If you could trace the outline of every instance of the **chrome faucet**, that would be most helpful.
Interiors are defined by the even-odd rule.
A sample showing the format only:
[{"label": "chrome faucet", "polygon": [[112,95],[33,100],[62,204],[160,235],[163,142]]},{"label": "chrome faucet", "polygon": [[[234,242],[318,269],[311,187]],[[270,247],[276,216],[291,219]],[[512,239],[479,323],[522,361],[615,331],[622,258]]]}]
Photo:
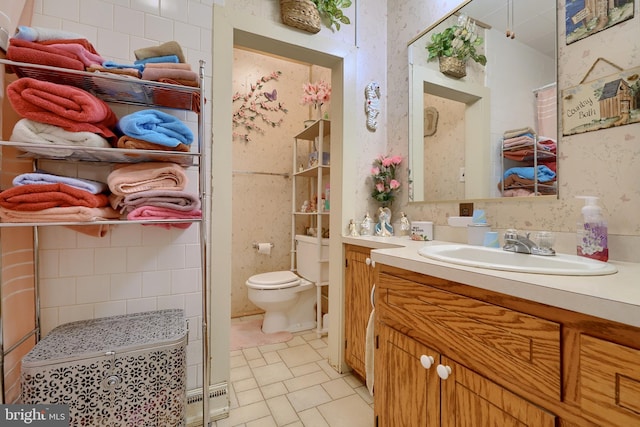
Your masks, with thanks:
[{"label": "chrome faucet", "polygon": [[504,237],[505,243],[502,250],[518,253],[546,256],[551,256],[555,255],[555,250],[550,247],[541,247],[529,238],[530,234],[521,235],[515,230],[510,229],[505,232]]}]

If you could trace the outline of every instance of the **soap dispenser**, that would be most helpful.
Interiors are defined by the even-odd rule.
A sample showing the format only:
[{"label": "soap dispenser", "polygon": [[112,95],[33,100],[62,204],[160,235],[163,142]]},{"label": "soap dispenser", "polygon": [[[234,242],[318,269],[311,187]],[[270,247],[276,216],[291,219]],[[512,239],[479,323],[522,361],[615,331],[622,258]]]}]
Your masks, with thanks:
[{"label": "soap dispenser", "polygon": [[577,255],[606,262],[608,259],[608,239],[607,224],[601,208],[598,204],[598,197],[592,196],[577,196],[585,201],[585,205],[582,209],[582,221],[577,223]]}]

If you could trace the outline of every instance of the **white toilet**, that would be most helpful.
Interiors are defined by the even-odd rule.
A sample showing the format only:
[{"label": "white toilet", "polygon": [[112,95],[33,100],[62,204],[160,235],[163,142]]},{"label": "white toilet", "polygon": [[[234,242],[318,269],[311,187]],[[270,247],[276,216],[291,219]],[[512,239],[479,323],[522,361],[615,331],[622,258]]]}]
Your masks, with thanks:
[{"label": "white toilet", "polygon": [[[297,254],[297,275],[289,270],[263,273],[252,276],[245,282],[248,289],[248,297],[251,302],[265,311],[262,328],[263,333],[271,333],[283,331],[295,332],[315,328],[316,324],[316,284],[319,272],[325,281],[328,271],[327,265],[322,265],[322,272],[319,271],[317,259],[318,255],[316,238],[296,234]],[[328,239],[323,239],[323,258],[329,257],[325,252],[325,244],[328,252]]]}]

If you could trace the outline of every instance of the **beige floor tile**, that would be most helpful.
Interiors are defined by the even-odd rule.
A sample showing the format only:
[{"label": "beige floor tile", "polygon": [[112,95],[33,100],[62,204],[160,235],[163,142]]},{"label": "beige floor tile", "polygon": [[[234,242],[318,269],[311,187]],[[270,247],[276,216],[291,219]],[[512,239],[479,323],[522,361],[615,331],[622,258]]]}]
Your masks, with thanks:
[{"label": "beige floor tile", "polygon": [[261,357],[249,361],[248,364],[251,368],[255,368],[263,366],[265,366],[267,363],[263,357]]},{"label": "beige floor tile", "polygon": [[277,427],[281,425],[279,423],[278,425],[272,416],[268,416],[260,419],[249,422],[248,422],[244,425],[247,427]]},{"label": "beige floor tile", "polygon": [[337,399],[342,398],[355,393],[354,389],[342,378],[332,380],[323,383],[322,386],[325,390],[330,395],[332,399],[336,400]]},{"label": "beige floor tile", "polygon": [[263,353],[263,356],[267,364],[272,364],[280,362],[282,362],[282,360],[277,351],[271,351],[273,352],[269,352]]},{"label": "beige floor tile", "polygon": [[354,374],[350,374],[352,375],[345,376],[345,380],[351,387],[355,388],[363,386],[365,383],[358,377]]},{"label": "beige floor tile", "polygon": [[251,378],[244,379],[233,383],[233,387],[234,391],[239,392],[245,391],[256,388],[258,387],[257,383],[255,379],[256,378],[251,377]]},{"label": "beige floor tile", "polygon": [[292,406],[287,397],[283,395],[284,396],[279,396],[269,399],[266,402],[278,426],[283,426],[300,420],[295,410]]},{"label": "beige floor tile", "polygon": [[283,427],[305,427],[305,426],[301,421],[298,421],[288,424],[285,426]]},{"label": "beige floor tile", "polygon": [[237,397],[239,406],[242,407],[249,405],[253,403],[259,402],[265,400],[259,388],[255,388],[248,390],[244,391],[236,392]]},{"label": "beige floor tile", "polygon": [[288,367],[294,367],[323,359],[318,352],[308,345],[303,345],[292,347],[278,351],[278,353]]},{"label": "beige floor tile", "polygon": [[288,347],[287,342],[283,342],[281,343],[269,344],[258,347],[261,353],[266,354],[264,353],[270,352],[274,352],[278,350],[283,349]]},{"label": "beige floor tile", "polygon": [[326,392],[319,384],[305,389],[300,390],[287,394],[289,400],[296,411],[297,412],[303,411],[312,407],[320,405],[331,401],[331,397]]},{"label": "beige floor tile", "polygon": [[319,370],[319,371],[304,375],[300,376],[284,381],[284,383],[287,388],[291,392],[304,389],[312,386],[319,385],[326,382],[330,380],[329,378],[323,371]]},{"label": "beige floor tile", "polygon": [[314,407],[300,412],[298,414],[302,422],[305,427],[330,427],[326,421],[317,408]]},{"label": "beige floor tile", "polygon": [[367,403],[369,404],[373,404],[373,397],[366,386],[362,386],[360,387],[356,387],[355,390],[358,395]]},{"label": "beige floor tile", "polygon": [[239,354],[240,355],[232,356],[230,358],[230,368],[233,368],[240,367],[248,365],[247,361],[243,355]]},{"label": "beige floor tile", "polygon": [[316,363],[318,362],[313,362],[302,365],[289,368],[294,376],[299,376],[308,374],[314,372],[320,371],[321,367]]},{"label": "beige floor tile", "polygon": [[258,348],[257,347],[254,347],[250,348],[246,348],[242,350],[244,357],[249,361],[260,358],[262,358],[262,354]]},{"label": "beige floor tile", "polygon": [[269,399],[278,396],[283,395],[289,392],[285,386],[282,382],[277,382],[275,383],[266,385],[261,387],[262,393],[265,399]]},{"label": "beige floor tile", "polygon": [[256,368],[252,370],[256,380],[259,386],[261,386],[293,378],[292,374],[288,367],[282,361],[277,363],[271,364]]},{"label": "beige floor tile", "polygon": [[291,340],[287,341],[286,344],[289,347],[293,347],[301,345],[306,344],[306,341],[300,336],[294,336]]},{"label": "beige floor tile", "polygon": [[353,395],[324,404],[318,406],[319,411],[331,427],[372,427],[374,420],[373,409],[363,401],[357,394]]},{"label": "beige floor tile", "polygon": [[324,359],[317,362],[316,362],[325,373],[332,379],[345,377],[351,374],[348,373],[344,374],[342,374],[337,371],[330,365],[326,359]]},{"label": "beige floor tile", "polygon": [[232,368],[230,371],[230,379],[232,383],[237,381],[242,380],[253,377],[253,373],[249,366],[240,366],[242,367]]},{"label": "beige floor tile", "polygon": [[271,416],[269,409],[265,401],[260,401],[231,411],[228,420],[228,426],[236,426],[266,417]]}]

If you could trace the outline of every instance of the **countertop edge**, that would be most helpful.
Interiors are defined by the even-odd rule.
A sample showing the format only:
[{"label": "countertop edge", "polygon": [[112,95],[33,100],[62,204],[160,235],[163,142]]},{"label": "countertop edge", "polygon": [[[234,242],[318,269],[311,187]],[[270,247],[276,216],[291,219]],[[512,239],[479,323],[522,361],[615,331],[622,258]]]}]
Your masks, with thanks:
[{"label": "countertop edge", "polygon": [[418,249],[424,245],[433,245],[451,243],[435,241],[427,242],[413,241],[407,237],[387,237],[365,236],[359,237],[343,236],[342,243],[366,247],[372,249],[371,257],[375,262],[472,286],[528,300],[633,326],[640,327],[640,286],[635,284],[640,276],[640,264],[611,261],[618,268],[618,272],[612,275],[598,276],[559,276],[539,274],[518,273],[462,266],[429,259],[418,255]]}]

